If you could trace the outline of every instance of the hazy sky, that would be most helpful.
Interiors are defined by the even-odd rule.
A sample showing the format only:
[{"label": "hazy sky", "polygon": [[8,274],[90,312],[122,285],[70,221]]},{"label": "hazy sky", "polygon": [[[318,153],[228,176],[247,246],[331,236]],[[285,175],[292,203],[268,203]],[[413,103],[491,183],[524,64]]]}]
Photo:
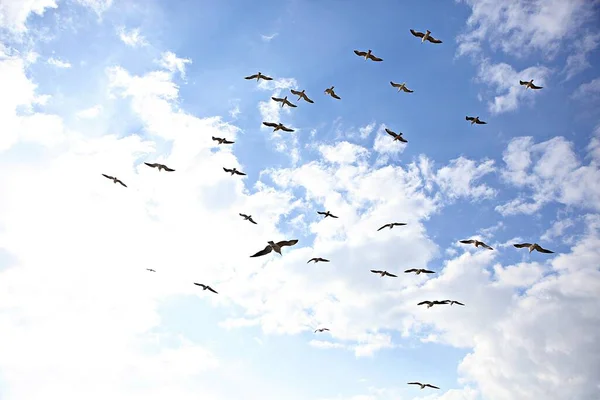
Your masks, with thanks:
[{"label": "hazy sky", "polygon": [[[596,400],[600,399],[600,15],[596,2],[585,0],[340,1],[288,0],[243,1],[203,0],[0,0],[0,400],[235,400]],[[296,245],[259,258],[248,257],[273,241],[299,239]],[[512,247],[515,242],[536,242],[556,253],[550,255]],[[430,30],[443,44],[423,43],[409,32]],[[466,305],[418,306],[421,300],[459,300]],[[383,62],[364,61],[352,52],[371,49]],[[296,132],[273,132],[261,122],[282,122]],[[485,241],[493,251],[457,243],[470,237]],[[268,83],[242,79],[259,71],[275,79]],[[162,162],[177,171],[168,173],[147,167],[144,162]],[[282,108],[269,97],[288,97],[298,108]],[[315,104],[299,101],[289,89],[305,90]],[[437,272],[427,276],[403,273],[408,268],[427,268]],[[395,142],[384,129],[402,132],[408,143]],[[397,92],[389,82],[404,82],[414,93]],[[441,390],[406,385],[413,380],[438,385]],[[525,89],[518,81],[532,79],[542,90]],[[479,116],[488,125],[471,125],[464,116]],[[370,269],[388,270],[399,277],[378,277]],[[246,176],[229,176],[222,167],[244,170]],[[408,225],[376,231],[387,222],[404,222]],[[306,264],[311,257],[326,257],[331,263]],[[324,90],[333,85],[341,101],[325,95]],[[204,291],[193,282],[210,284],[219,294]],[[119,177],[127,188],[105,179],[101,174]],[[212,136],[236,141],[231,145],[217,145]],[[315,212],[327,210],[340,217],[324,219]],[[251,214],[258,224],[247,222],[238,213]]]}]

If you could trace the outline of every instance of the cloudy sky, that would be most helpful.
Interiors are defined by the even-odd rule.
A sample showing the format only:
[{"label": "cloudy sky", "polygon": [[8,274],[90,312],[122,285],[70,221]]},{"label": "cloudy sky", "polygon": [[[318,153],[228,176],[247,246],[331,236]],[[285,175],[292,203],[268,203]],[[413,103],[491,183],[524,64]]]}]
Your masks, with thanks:
[{"label": "cloudy sky", "polygon": [[[0,0],[0,400],[159,400],[231,400],[597,400],[600,395],[600,17],[595,0],[336,1],[268,0],[261,2],[206,0]],[[249,257],[272,240],[299,239],[298,245],[258,258]],[[418,301],[451,298],[467,304],[424,308]],[[517,242],[536,242],[556,253],[545,254],[512,247]],[[421,43],[408,30],[431,31],[443,44]],[[486,241],[494,251],[458,244],[469,237]],[[286,96],[299,107],[280,109],[270,96]],[[352,50],[371,50],[383,63],[361,60]],[[261,122],[282,122],[296,132],[273,132]],[[304,89],[315,104],[297,101],[289,89]],[[275,78],[268,83],[242,79],[258,71]],[[166,172],[148,168],[143,162],[162,162],[177,171]],[[407,268],[427,268],[437,272],[427,276],[403,273]],[[407,144],[392,141],[385,128],[404,133]],[[406,385],[415,380],[440,386],[440,391]],[[535,92],[518,85],[520,78],[545,87]],[[397,92],[388,81],[403,82],[415,93]],[[470,126],[464,116],[478,116],[489,124]],[[380,278],[369,269],[389,270],[398,278]],[[406,226],[376,231],[387,222],[407,222]],[[104,178],[101,174],[116,176],[127,184],[127,189]],[[246,176],[229,176],[222,167],[244,170]],[[233,139],[234,145],[218,145],[211,136]],[[331,210],[340,219],[322,219],[318,211]],[[210,284],[219,294],[204,291],[192,282]],[[311,257],[326,257],[331,263],[306,264]],[[341,101],[322,93],[333,85]],[[243,220],[238,213],[252,214],[258,225]]]}]

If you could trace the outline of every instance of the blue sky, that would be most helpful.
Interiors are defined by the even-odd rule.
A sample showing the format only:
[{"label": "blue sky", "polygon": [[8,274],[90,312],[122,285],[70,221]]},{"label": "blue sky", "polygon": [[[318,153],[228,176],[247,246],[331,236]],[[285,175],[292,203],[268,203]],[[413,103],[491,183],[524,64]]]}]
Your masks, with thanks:
[{"label": "blue sky", "polygon": [[[0,399],[133,399],[209,399],[420,400],[597,399],[600,392],[600,270],[600,97],[598,8],[590,2],[553,0],[485,0],[398,2],[237,1],[3,0],[0,4],[0,184],[3,189],[0,199]],[[271,240],[300,240],[280,255],[248,258]],[[452,298],[467,304],[423,309],[418,301]],[[536,242],[555,251],[552,255],[513,248],[516,242]],[[410,30],[431,31],[443,44],[421,43]],[[272,133],[262,121],[281,122],[297,130],[293,133]],[[494,247],[492,252],[456,243],[474,237]],[[177,170],[172,174],[149,169],[142,162],[162,162]],[[299,107],[283,110],[269,98],[287,96]],[[427,277],[404,274],[406,268],[432,268],[437,274]],[[394,143],[383,129],[402,131],[409,144]],[[259,71],[275,79],[261,84],[242,79]],[[383,62],[364,61],[354,51],[371,49]],[[303,89],[315,103],[298,102],[289,89]],[[420,389],[405,384],[414,380],[438,385],[442,390]],[[118,176],[129,186],[125,189],[102,178],[101,173]],[[534,79],[543,90],[524,90],[518,80]],[[414,93],[398,93],[388,82],[405,82]],[[368,269],[387,269],[399,278],[379,278]],[[247,177],[225,175],[222,166],[246,171]],[[220,292],[215,296],[191,284],[205,282]],[[228,137],[236,144],[217,146],[210,136]],[[321,220],[316,210],[330,210],[341,218]],[[376,232],[382,224],[398,221],[409,225]],[[464,116],[478,116],[489,124],[470,126]],[[332,263],[306,264],[311,257],[330,258]],[[242,220],[237,213],[253,214],[257,226]],[[340,101],[322,93],[333,84]],[[314,334],[316,327],[329,327],[330,333]]]}]

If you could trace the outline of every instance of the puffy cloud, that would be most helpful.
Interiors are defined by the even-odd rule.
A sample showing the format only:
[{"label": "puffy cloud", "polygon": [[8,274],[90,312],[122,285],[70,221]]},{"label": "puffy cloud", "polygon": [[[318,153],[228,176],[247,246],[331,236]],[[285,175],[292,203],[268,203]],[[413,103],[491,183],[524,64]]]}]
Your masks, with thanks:
[{"label": "puffy cloud", "polygon": [[5,28],[9,31],[18,34],[22,34],[27,31],[26,22],[31,14],[43,15],[47,8],[57,8],[57,4],[55,0],[31,0],[27,1],[17,0],[3,0],[0,4],[0,27]]},{"label": "puffy cloud", "polygon": [[77,118],[82,118],[87,119],[96,118],[102,111],[103,107],[100,105],[96,105],[91,107],[90,108],[84,109],[76,113]]},{"label": "puffy cloud", "polygon": [[170,51],[166,51],[161,54],[161,58],[156,61],[160,66],[168,70],[173,73],[178,70],[182,79],[185,79],[185,72],[186,64],[192,63],[191,59],[184,58],[180,58],[174,53]]}]

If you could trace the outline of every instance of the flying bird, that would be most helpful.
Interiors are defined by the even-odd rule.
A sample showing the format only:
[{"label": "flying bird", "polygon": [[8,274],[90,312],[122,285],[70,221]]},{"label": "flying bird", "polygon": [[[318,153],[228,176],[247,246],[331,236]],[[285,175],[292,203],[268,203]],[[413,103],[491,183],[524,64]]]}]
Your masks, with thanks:
[{"label": "flying bird", "polygon": [[232,177],[234,174],[241,175],[245,175],[247,174],[240,171],[239,172],[236,168],[230,169],[226,169],[228,168],[223,167],[223,170],[228,173],[231,173]]},{"label": "flying bird", "polygon": [[243,79],[249,80],[256,79],[257,81],[257,82],[261,79],[268,81],[273,80],[273,78],[267,76],[262,74],[261,72],[257,72],[259,73],[249,76],[248,76]]},{"label": "flying bird", "polygon": [[306,263],[309,263],[314,260],[315,264],[319,262],[330,262],[330,260],[319,257],[316,257],[311,259]]},{"label": "flying bird", "polygon": [[440,389],[439,387],[432,385],[428,383],[424,384],[419,382],[410,382],[407,384],[415,385],[419,385],[420,387],[420,389],[424,389],[426,387],[430,387],[436,389]]},{"label": "flying bird", "polygon": [[412,268],[414,269],[409,269],[404,271],[405,273],[409,273],[413,272],[417,275],[418,275],[422,273],[427,273],[427,274],[431,273],[435,273],[435,271],[433,271],[425,269],[416,269]]},{"label": "flying bird", "polygon": [[203,290],[208,290],[216,294],[218,294],[218,292],[214,290],[214,289],[207,285],[199,283],[195,283],[194,281],[194,285],[195,285],[199,286],[203,288]]},{"label": "flying bird", "polygon": [[327,328],[319,328],[315,330],[314,333],[327,331],[331,331]]},{"label": "flying bird", "polygon": [[280,102],[281,104],[282,109],[284,105],[288,105],[290,107],[297,107],[296,105],[287,100],[287,96],[286,96],[283,98],[271,97],[273,101]]},{"label": "flying bird", "polygon": [[402,223],[392,222],[394,223],[389,223],[384,225],[377,230],[378,231],[379,231],[387,227],[389,227],[389,229],[391,229],[395,226],[403,226],[408,224],[406,223]]},{"label": "flying bird", "polygon": [[423,39],[421,41],[422,43],[426,40],[432,43],[438,44],[443,42],[442,41],[437,39],[430,35],[432,31],[428,30],[424,33],[410,29],[410,31],[415,37],[419,37]]},{"label": "flying bird", "polygon": [[463,306],[464,306],[466,305],[458,301],[452,300],[445,300],[446,303],[444,304],[451,304],[449,305],[457,304]]},{"label": "flying bird", "polygon": [[407,143],[408,141],[402,137],[403,133],[401,132],[398,134],[391,130],[387,128],[385,128],[385,130],[390,136],[394,137],[393,141],[400,141],[404,143]]},{"label": "flying bird", "polygon": [[428,309],[434,306],[435,305],[441,305],[448,304],[448,301],[444,300],[444,301],[433,300],[435,301],[423,301],[417,304],[418,305],[422,305],[426,304]]},{"label": "flying bird", "polygon": [[258,252],[251,256],[249,257],[259,257],[268,254],[272,251],[274,251],[281,255],[282,255],[281,250],[282,246],[292,246],[294,245],[299,241],[296,239],[292,240],[282,241],[276,243],[272,241],[269,241],[267,246],[262,250]]},{"label": "flying bird", "polygon": [[108,179],[112,180],[115,184],[118,183],[120,183],[122,186],[127,187],[122,181],[115,177],[110,176],[105,174],[101,174]]},{"label": "flying bird", "polygon": [[159,171],[164,170],[170,172],[176,171],[175,170],[170,168],[163,164],[155,163],[151,163],[143,162],[148,166],[154,168],[158,168]]},{"label": "flying bird", "polygon": [[397,277],[397,275],[392,274],[386,271],[376,270],[369,270],[373,273],[379,274],[382,276],[380,277],[388,276],[393,277]]},{"label": "flying bird", "polygon": [[218,142],[218,144],[231,144],[235,143],[234,141],[230,141],[225,138],[221,138],[212,136],[212,140]]},{"label": "flying bird", "polygon": [[157,272],[153,269],[145,268],[147,269],[145,270],[152,272]]},{"label": "flying bird", "polygon": [[520,85],[522,85],[526,87],[527,90],[529,88],[534,89],[541,89],[544,87],[537,86],[533,84],[533,79],[529,80],[531,81],[519,81]]},{"label": "flying bird", "polygon": [[324,215],[324,218],[330,217],[333,218],[338,218],[338,217],[334,215],[329,211],[321,212],[323,211],[317,211],[317,214]]},{"label": "flying bird", "polygon": [[365,60],[371,59],[372,61],[379,62],[383,61],[384,60],[373,55],[371,50],[370,48],[367,52],[355,50],[354,51],[355,54],[360,57],[364,57]]},{"label": "flying bird", "polygon": [[298,96],[298,102],[301,98],[302,99],[309,103],[314,103],[314,101],[309,98],[305,93],[305,90],[299,91],[297,91],[293,89],[291,89],[291,93]]},{"label": "flying bird", "polygon": [[274,128],[273,131],[274,132],[278,130],[282,130],[286,132],[294,132],[294,129],[288,128],[281,123],[265,122],[263,122],[263,125]]},{"label": "flying bird", "polygon": [[409,93],[413,93],[414,91],[407,88],[405,82],[398,84],[400,83],[395,83],[392,81],[390,81],[391,86],[398,89],[398,92],[402,90],[403,91]]},{"label": "flying bird", "polygon": [[481,120],[480,120],[478,116],[476,117],[472,117],[466,116],[466,120],[471,122],[471,125],[476,124],[486,124],[488,123]]},{"label": "flying bird", "polygon": [[542,248],[539,244],[535,243],[531,244],[532,243],[523,243],[519,244],[514,244],[513,246],[517,248],[528,248],[530,253],[534,250],[535,250],[542,253],[553,253],[555,252]]},{"label": "flying bird", "polygon": [[258,224],[253,220],[251,215],[248,215],[241,213],[238,214],[244,218],[244,220],[247,220],[254,224]]},{"label": "flying bird", "polygon": [[334,92],[334,86],[332,86],[324,91],[324,93],[329,95],[334,98],[340,100],[338,99],[342,99]]},{"label": "flying bird", "polygon": [[479,241],[475,239],[470,239],[468,240],[461,240],[458,242],[465,244],[472,244],[476,247],[478,247],[480,246],[487,249],[492,250],[494,249],[482,241]]}]

